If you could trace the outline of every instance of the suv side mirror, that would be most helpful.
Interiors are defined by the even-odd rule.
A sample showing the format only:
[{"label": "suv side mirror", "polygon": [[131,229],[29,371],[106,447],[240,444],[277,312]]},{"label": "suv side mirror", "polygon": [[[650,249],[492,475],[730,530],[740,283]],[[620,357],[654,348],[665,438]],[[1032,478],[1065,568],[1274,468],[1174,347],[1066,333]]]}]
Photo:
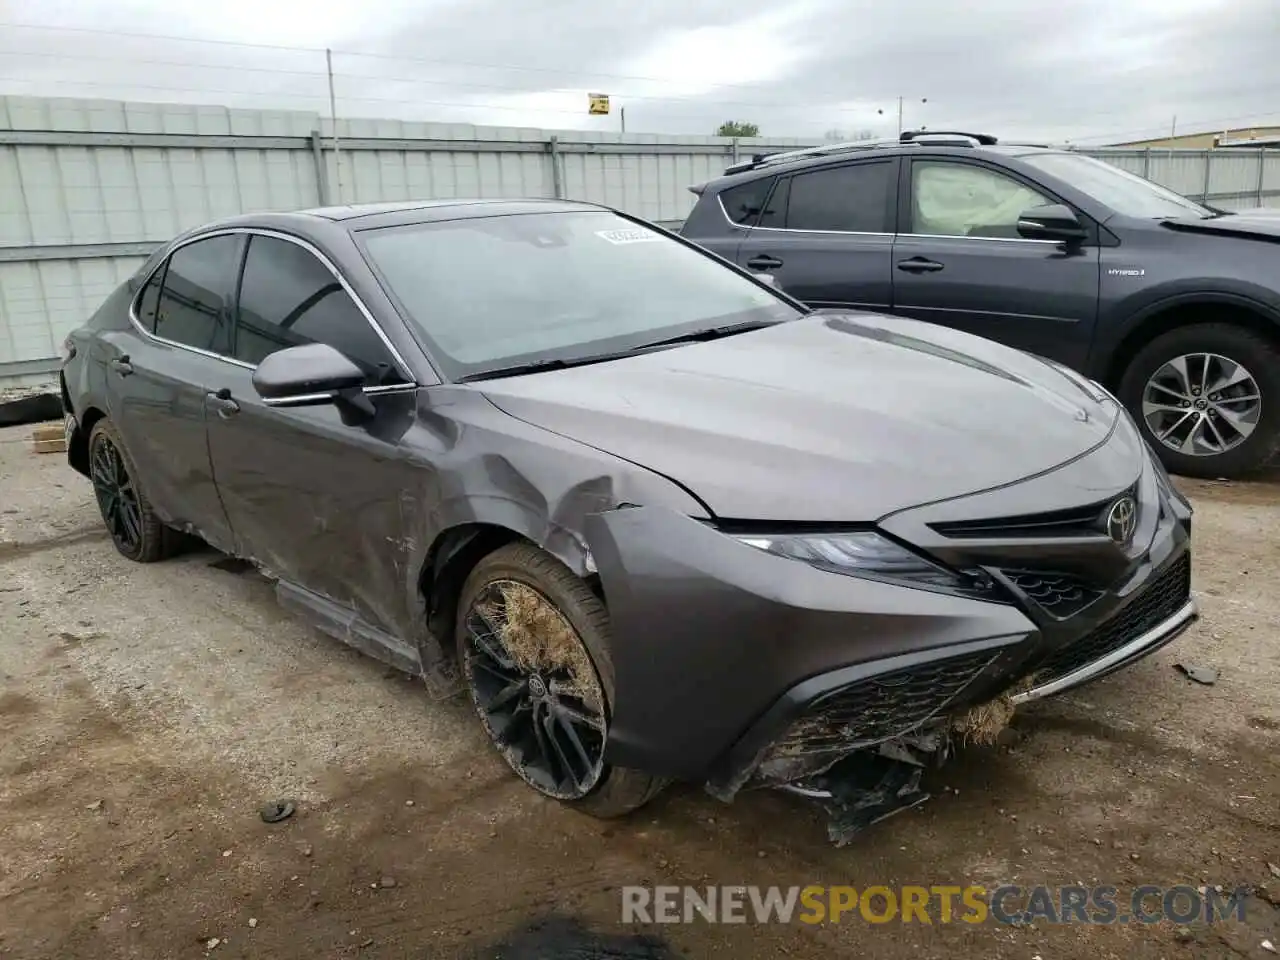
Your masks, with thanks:
[{"label": "suv side mirror", "polygon": [[1027,209],[1020,214],[1017,223],[1017,231],[1020,236],[1029,239],[1064,241],[1081,240],[1087,237],[1088,232],[1071,208],[1062,204],[1046,204]]},{"label": "suv side mirror", "polygon": [[253,387],[268,405],[283,407],[311,406],[331,403],[346,395],[353,395],[361,390],[365,382],[365,373],[346,356],[327,344],[313,343],[281,350],[267,356],[257,367],[252,377]]}]

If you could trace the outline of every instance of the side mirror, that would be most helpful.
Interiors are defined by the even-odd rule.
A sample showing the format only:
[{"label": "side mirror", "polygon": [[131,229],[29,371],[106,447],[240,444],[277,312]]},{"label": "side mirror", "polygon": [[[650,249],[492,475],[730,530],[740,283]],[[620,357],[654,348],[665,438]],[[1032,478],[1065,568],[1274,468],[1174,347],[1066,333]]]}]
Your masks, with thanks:
[{"label": "side mirror", "polygon": [[1081,240],[1087,237],[1088,231],[1078,218],[1073,210],[1063,204],[1048,204],[1027,209],[1020,214],[1017,223],[1018,235],[1028,239],[1066,241]]},{"label": "side mirror", "polygon": [[346,356],[327,344],[314,343],[280,350],[267,356],[256,369],[252,377],[254,388],[268,405],[284,407],[315,406],[333,402],[343,395],[360,391],[366,381],[365,373]]}]

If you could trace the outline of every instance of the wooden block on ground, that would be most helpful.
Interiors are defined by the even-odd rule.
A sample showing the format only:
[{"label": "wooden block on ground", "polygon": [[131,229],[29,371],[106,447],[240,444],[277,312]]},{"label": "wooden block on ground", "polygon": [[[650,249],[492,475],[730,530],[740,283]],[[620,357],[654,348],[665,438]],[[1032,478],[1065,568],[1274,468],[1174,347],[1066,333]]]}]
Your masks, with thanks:
[{"label": "wooden block on ground", "polygon": [[45,424],[35,428],[32,433],[32,448],[34,453],[50,453],[65,452],[66,448],[65,432],[63,424]]}]

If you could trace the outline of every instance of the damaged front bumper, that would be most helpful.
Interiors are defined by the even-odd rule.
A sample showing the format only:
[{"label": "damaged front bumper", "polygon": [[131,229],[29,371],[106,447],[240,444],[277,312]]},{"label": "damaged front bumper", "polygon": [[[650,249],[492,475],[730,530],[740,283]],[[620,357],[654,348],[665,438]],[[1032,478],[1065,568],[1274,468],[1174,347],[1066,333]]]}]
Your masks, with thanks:
[{"label": "damaged front bumper", "polygon": [[920,771],[949,754],[954,722],[974,708],[998,700],[1010,705],[1062,693],[1117,670],[1174,639],[1198,617],[1191,597],[1187,518],[1173,515],[1162,522],[1147,554],[1114,589],[1068,623],[1050,622],[1012,593],[989,601],[830,573],[745,546],[700,522],[660,508],[637,507],[591,516],[586,528],[610,611],[615,690],[606,759],[610,763],[706,784],[711,793],[727,801],[745,786],[784,786],[839,808],[845,825],[859,827],[925,799],[919,788]]}]

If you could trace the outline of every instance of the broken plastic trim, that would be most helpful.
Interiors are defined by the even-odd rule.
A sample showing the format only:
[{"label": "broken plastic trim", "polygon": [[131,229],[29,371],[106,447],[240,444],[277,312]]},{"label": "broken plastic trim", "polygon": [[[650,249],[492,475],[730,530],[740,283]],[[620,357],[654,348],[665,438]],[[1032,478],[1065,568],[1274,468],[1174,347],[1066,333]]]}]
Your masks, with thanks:
[{"label": "broken plastic trim", "polygon": [[782,790],[819,802],[829,815],[828,837],[838,847],[843,846],[870,827],[896,814],[912,808],[930,799],[931,794],[920,788],[925,769],[941,766],[952,753],[952,740],[946,729],[924,734],[919,734],[882,743],[877,749],[858,752],[843,759],[822,774],[807,780],[779,786]]}]

